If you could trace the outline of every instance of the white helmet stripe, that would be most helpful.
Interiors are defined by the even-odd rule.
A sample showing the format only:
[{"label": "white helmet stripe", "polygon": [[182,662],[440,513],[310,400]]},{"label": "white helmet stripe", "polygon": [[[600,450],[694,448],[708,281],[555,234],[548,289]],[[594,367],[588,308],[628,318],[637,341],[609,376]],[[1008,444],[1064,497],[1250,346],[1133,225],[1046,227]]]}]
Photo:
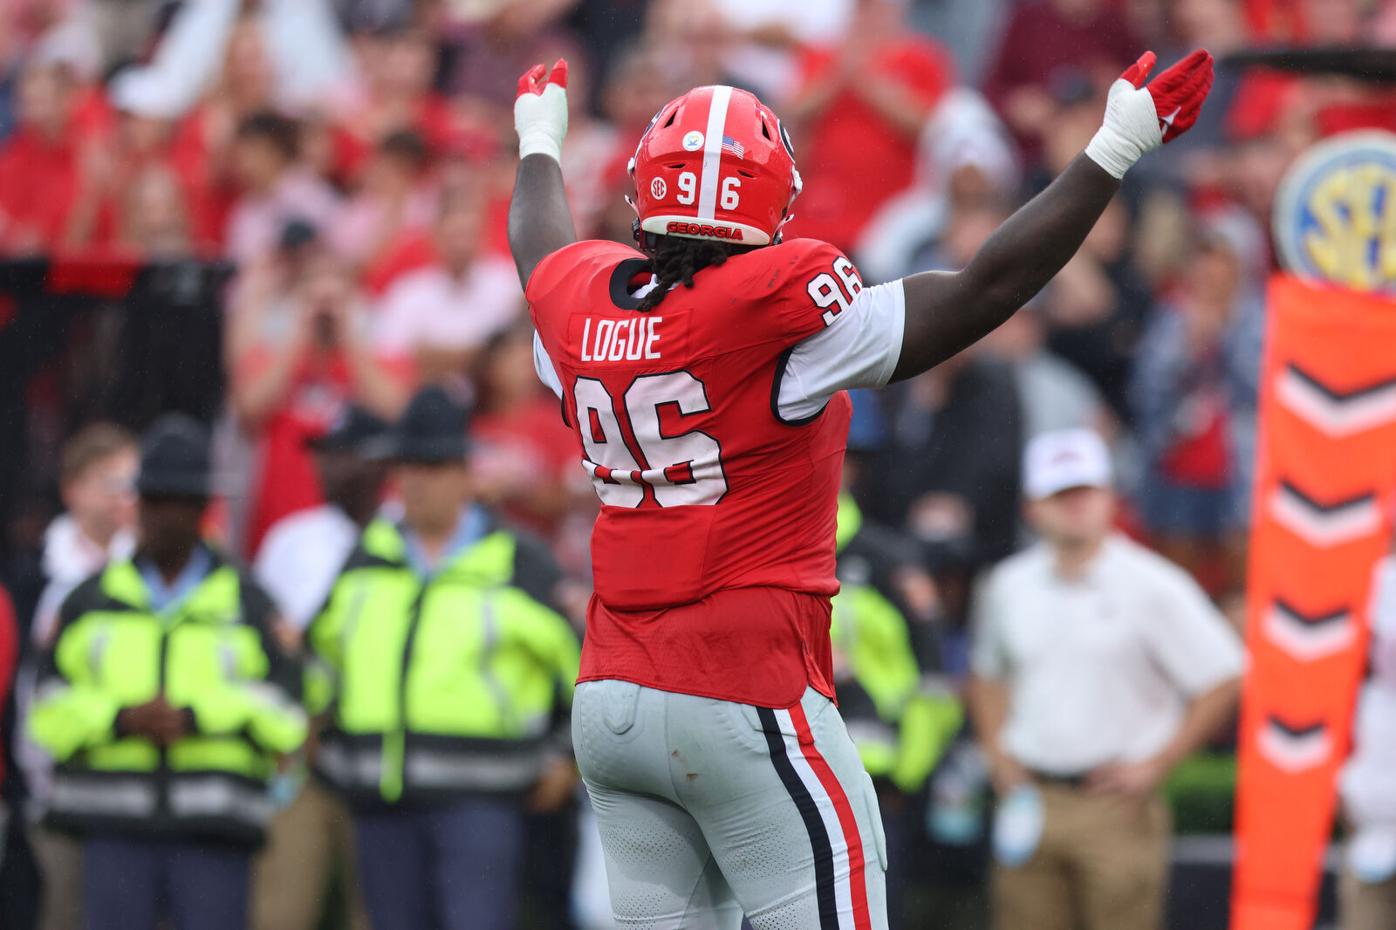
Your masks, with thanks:
[{"label": "white helmet stripe", "polygon": [[706,132],[702,174],[700,182],[698,202],[698,219],[709,220],[714,219],[719,187],[719,170],[726,119],[733,88],[723,85],[712,86],[712,94]]}]

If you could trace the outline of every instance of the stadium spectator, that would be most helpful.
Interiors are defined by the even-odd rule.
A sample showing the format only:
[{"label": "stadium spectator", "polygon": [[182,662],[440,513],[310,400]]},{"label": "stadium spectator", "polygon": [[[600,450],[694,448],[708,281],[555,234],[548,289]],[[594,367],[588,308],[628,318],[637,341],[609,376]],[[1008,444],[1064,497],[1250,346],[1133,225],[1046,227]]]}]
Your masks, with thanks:
[{"label": "stadium spectator", "polygon": [[954,218],[968,211],[1010,203],[1021,183],[1016,147],[998,117],[979,94],[966,88],[956,88],[945,94],[933,111],[920,138],[916,176],[911,188],[889,199],[870,220],[856,248],[860,271],[871,281],[888,281],[936,264],[936,252]]},{"label": "stadium spectator", "polygon": [[970,582],[979,571],[1015,551],[1018,537],[1018,509],[1015,501],[1023,425],[1014,374],[1009,366],[979,354],[958,356],[887,393],[887,441],[860,481],[860,498],[869,513],[884,524],[900,529],[921,543],[927,565],[940,588],[948,617],[963,619]]},{"label": "stadium spectator", "polygon": [[[1016,368],[982,349],[944,362],[931,371],[869,401],[884,413],[886,435],[876,456],[863,467],[857,486],[867,510],[877,521],[905,532],[922,545],[927,565],[941,587],[945,609],[951,620],[963,620],[970,583],[978,571],[1013,552],[1019,532],[1015,500],[1024,423]],[[944,231],[925,259],[928,268],[963,268],[1005,214],[994,203],[973,199],[949,212]]]},{"label": "stadium spectator", "polygon": [[399,130],[383,138],[361,172],[357,188],[328,232],[328,238],[341,255],[367,278],[378,277],[391,254],[404,238],[419,236],[430,229],[435,213],[436,192],[425,183],[430,152],[421,136],[413,130]]},{"label": "stadium spectator", "polygon": [[338,198],[326,184],[299,162],[299,128],[295,122],[267,110],[249,116],[238,126],[231,153],[232,168],[241,192],[229,218],[226,239],[228,255],[237,262],[248,263],[273,251],[286,224],[296,219],[325,230],[334,224],[339,207]]},{"label": "stadium spectator", "polygon": [[[66,441],[61,452],[59,481],[65,512],[54,519],[45,532],[43,563],[46,584],[29,629],[31,651],[50,649],[57,628],[59,607],[74,588],[110,560],[128,559],[135,545],[135,480],[139,462],[136,438],[121,427],[99,421],[82,428]],[[39,930],[77,930],[81,927],[82,847],[72,836],[43,827],[41,820],[52,789],[52,758],[29,739],[16,737],[16,758],[24,772],[30,809],[24,812],[31,822],[28,837],[42,875]],[[36,669],[27,661],[18,685],[20,718],[32,701]]]},{"label": "stadium spectator", "polygon": [[0,250],[12,254],[30,254],[59,246],[63,241],[70,213],[77,195],[80,172],[80,154],[82,142],[74,116],[77,88],[76,77],[67,65],[35,61],[24,68],[17,91],[17,129],[0,149]]},{"label": "stadium spectator", "polygon": [[[378,511],[385,474],[383,466],[376,458],[388,424],[351,403],[325,435],[309,439],[325,504],[287,515],[270,529],[258,553],[254,568],[256,574],[299,637],[326,600],[337,575],[365,527]],[[339,799],[297,765],[282,775],[295,798],[271,820],[267,842],[253,866],[252,927],[256,930],[314,930],[322,924],[332,886],[339,888],[347,900],[353,930],[367,930],[367,921],[353,868],[354,853],[349,815]]]},{"label": "stadium spectator", "polygon": [[483,150],[495,147],[497,130],[480,108],[467,99],[447,100],[433,88],[440,50],[431,33],[404,18],[368,22],[353,38],[357,77],[332,99],[337,176],[350,183],[358,178],[377,145],[396,133],[416,132],[431,152],[440,153],[456,150]]},{"label": "stadium spectator", "polygon": [[323,434],[308,437],[304,443],[312,452],[323,503],[288,515],[271,528],[259,549],[253,568],[290,625],[303,631],[326,598],[334,580],[362,530],[378,512],[385,478],[384,468],[378,458],[388,424],[367,410],[350,402]]},{"label": "stadium spectator", "polygon": [[196,249],[188,206],[178,179],[173,172],[162,167],[152,166],[142,170],[131,178],[128,185],[121,193],[118,207],[117,246],[122,252],[139,260],[168,261],[193,255]]},{"label": "stadium spectator", "polygon": [[1141,341],[1130,392],[1145,468],[1138,501],[1142,523],[1153,543],[1167,557],[1223,591],[1244,579],[1242,533],[1247,525],[1264,310],[1260,289],[1265,260],[1260,234],[1238,210],[1208,217],[1195,231],[1193,247],[1175,294],[1152,312],[1151,322]]},{"label": "stadium spectator", "polygon": [[[209,437],[198,423],[175,413],[156,422],[143,438],[138,482],[140,543],[133,557],[113,561],[75,589],[63,603],[56,638],[40,657],[39,685],[28,725],[35,740],[61,763],[47,815],[54,826],[82,834],[84,919],[89,930],[153,927],[168,918],[178,930],[245,930],[251,850],[260,843],[269,809],[264,787],[278,756],[299,749],[307,730],[299,704],[300,668],[285,652],[271,602],[258,586],[200,538],[200,527],[211,494]],[[112,790],[112,778],[120,776],[124,791]],[[214,629],[207,617],[224,618]]]},{"label": "stadium spectator", "polygon": [[[905,29],[903,0],[859,0],[854,15],[859,26],[834,47],[807,50],[800,61],[804,83],[784,112],[794,129],[804,186],[795,233],[825,240],[851,251],[873,214],[891,197],[911,186],[916,163],[917,141],[932,109],[954,80],[949,58],[933,41]],[[877,172],[867,172],[870,163],[879,166]]]},{"label": "stadium spectator", "polygon": [[237,308],[229,316],[227,343],[231,406],[244,433],[257,444],[257,462],[250,494],[245,551],[254,552],[268,529],[281,517],[321,502],[312,464],[304,445],[306,438],[322,433],[339,415],[346,403],[355,402],[385,419],[396,415],[407,398],[411,367],[373,343],[367,309],[343,263],[316,242],[311,230],[294,224],[287,229],[277,258],[253,267],[241,285]]},{"label": "stadium spectator", "polygon": [[353,811],[359,868],[366,904],[376,930],[511,930],[516,922],[524,839],[524,804],[551,811],[570,801],[576,780],[574,762],[554,747],[569,725],[555,698],[569,694],[578,671],[579,647],[571,627],[553,610],[559,573],[547,551],[501,527],[471,496],[467,457],[468,414],[437,386],[418,392],[392,431],[389,448],[404,512],[400,523],[379,519],[368,525],[307,637],[326,675],[311,699],[313,710],[329,712],[315,761],[316,769],[345,796]]},{"label": "stadium spectator", "polygon": [[510,521],[556,543],[567,518],[579,512],[590,521],[595,498],[585,477],[576,467],[572,437],[559,417],[558,400],[537,380],[533,364],[533,328],[521,322],[495,335],[484,349],[474,370],[475,408],[472,423],[472,473],[481,502],[498,509]]},{"label": "stadium spectator", "polygon": [[1117,200],[1104,212],[1080,250],[1040,295],[1036,304],[1046,330],[1047,348],[1086,375],[1106,400],[1117,418],[1129,421],[1132,411],[1128,402],[1129,379],[1137,361],[1136,352],[1151,296],[1147,284],[1141,279],[1130,250],[1129,209]]},{"label": "stadium spectator", "polygon": [[44,570],[47,583],[31,627],[34,644],[50,646],[59,606],[71,589],[110,559],[128,556],[134,544],[135,480],[138,463],[136,438],[122,428],[103,421],[84,426],[65,442],[61,453],[59,482],[66,511],[52,521],[45,534]]},{"label": "stadium spectator", "polygon": [[435,228],[436,263],[401,276],[386,292],[377,311],[376,337],[383,350],[415,358],[423,380],[464,379],[469,363],[492,335],[508,327],[522,312],[522,296],[512,264],[506,259],[482,250],[486,205],[483,193],[476,184],[455,185],[443,191]]},{"label": "stadium spectator", "polygon": [[181,120],[175,135],[173,158],[176,169],[189,192],[197,240],[222,245],[227,234],[229,218],[239,191],[233,162],[233,149],[238,128],[255,114],[275,111],[275,79],[263,37],[252,18],[238,19],[223,49],[222,69],[207,92]]},{"label": "stadium spectator", "polygon": [[1140,45],[1116,5],[1102,0],[1032,0],[1013,9],[984,85],[984,92],[1031,153],[1035,153],[1038,139],[1051,122],[1053,84],[1084,77],[1102,88],[1117,78],[1122,69],[1137,58]]},{"label": "stadium spectator", "polygon": [[598,181],[597,201],[600,209],[594,220],[594,234],[599,238],[625,242],[633,241],[631,232],[636,213],[623,199],[628,194],[631,183],[627,170],[629,160],[634,152],[634,143],[660,108],[684,89],[677,86],[679,78],[652,43],[637,43],[621,50],[612,61],[606,73],[601,98],[602,112],[615,128],[617,143],[609,162]]},{"label": "stadium spectator", "polygon": [[1396,923],[1396,793],[1390,775],[1396,762],[1396,555],[1387,554],[1374,567],[1369,608],[1372,634],[1368,651],[1369,676],[1360,691],[1353,730],[1354,750],[1341,772],[1339,789],[1347,835],[1340,891],[1341,930],[1380,930]]},{"label": "stadium spectator", "polygon": [[585,56],[559,22],[580,0],[514,0],[508,3],[448,4],[441,14],[443,43],[449,60],[445,84],[453,95],[475,100],[502,113],[507,113],[515,96],[516,81],[508,76],[523,73],[534,61],[564,57],[581,60]]},{"label": "stadium spectator", "polygon": [[1170,855],[1170,815],[1159,790],[1172,767],[1195,751],[1229,721],[1236,704],[1244,654],[1235,633],[1194,582],[1175,566],[1110,530],[1115,505],[1108,449],[1097,434],[1072,430],[1041,435],[1027,445],[1023,482],[1031,519],[1043,541],[997,566],[977,596],[969,691],[971,711],[998,797],[992,894],[995,926],[1007,930],[1084,926],[1150,930],[1161,925]]},{"label": "stadium spectator", "polygon": [[[185,193],[177,184],[164,190],[156,175],[173,169],[173,105],[157,86],[128,71],[112,82],[109,92],[116,119],[111,134],[87,140],[80,151],[77,196],[63,236],[68,249],[116,245],[139,248],[151,234],[167,245],[177,222],[178,236],[186,245],[192,242],[184,201]],[[145,217],[145,210],[152,210],[155,216]]]},{"label": "stadium spectator", "polygon": [[922,570],[905,559],[906,539],[867,520],[849,493],[840,498],[837,520],[837,571],[841,590],[832,602],[830,633],[833,642],[832,665],[841,712],[865,768],[876,788],[888,853],[888,922],[905,925],[905,895],[914,875],[910,851],[923,817],[914,801],[963,723],[960,703],[946,687],[929,677],[940,669],[919,660],[917,655],[936,650],[917,649],[918,641],[935,636],[926,624],[914,624],[899,607],[914,582],[908,577]]},{"label": "stadium spectator", "polygon": [[985,353],[1012,366],[1017,386],[1025,441],[1044,433],[1073,428],[1105,429],[1112,421],[1109,408],[1093,383],[1078,369],[1047,350],[1045,326],[1040,311],[1032,304],[1016,314],[984,340],[983,349]]}]

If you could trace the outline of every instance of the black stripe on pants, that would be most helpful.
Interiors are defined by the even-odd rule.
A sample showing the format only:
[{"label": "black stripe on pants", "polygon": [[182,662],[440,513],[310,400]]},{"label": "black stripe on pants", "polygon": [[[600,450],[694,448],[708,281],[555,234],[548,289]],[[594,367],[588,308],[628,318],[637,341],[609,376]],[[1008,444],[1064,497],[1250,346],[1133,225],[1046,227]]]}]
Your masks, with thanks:
[{"label": "black stripe on pants", "polygon": [[759,707],[757,709],[775,769],[797,807],[810,839],[814,860],[817,899],[820,918],[819,930],[840,930],[835,895],[833,857],[830,840],[822,817],[813,798],[789,759],[785,742],[773,710]]}]

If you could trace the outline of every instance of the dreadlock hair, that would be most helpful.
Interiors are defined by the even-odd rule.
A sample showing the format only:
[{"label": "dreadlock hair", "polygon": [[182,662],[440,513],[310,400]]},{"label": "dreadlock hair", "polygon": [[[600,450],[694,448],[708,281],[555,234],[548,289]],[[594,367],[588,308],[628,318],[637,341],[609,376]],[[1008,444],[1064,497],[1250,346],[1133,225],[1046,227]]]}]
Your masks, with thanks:
[{"label": "dreadlock hair", "polygon": [[672,287],[680,284],[689,288],[693,288],[695,275],[704,268],[720,266],[731,256],[749,251],[756,247],[732,245],[712,240],[687,238],[667,235],[641,233],[641,248],[649,254],[651,267],[657,280],[656,285],[637,305],[638,311],[649,311],[658,307]]}]

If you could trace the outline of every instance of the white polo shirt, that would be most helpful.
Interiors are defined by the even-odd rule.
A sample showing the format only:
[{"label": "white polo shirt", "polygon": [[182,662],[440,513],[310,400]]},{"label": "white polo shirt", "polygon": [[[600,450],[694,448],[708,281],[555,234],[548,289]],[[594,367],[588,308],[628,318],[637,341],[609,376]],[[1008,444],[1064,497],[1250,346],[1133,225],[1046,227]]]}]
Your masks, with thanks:
[{"label": "white polo shirt", "polygon": [[329,503],[290,514],[273,525],[261,543],[254,565],[255,576],[268,592],[286,620],[298,630],[304,630],[327,599],[332,586],[359,538],[362,529],[343,511]]},{"label": "white polo shirt", "polygon": [[1238,636],[1194,581],[1182,569],[1122,536],[1112,536],[1079,581],[1065,580],[1057,573],[1053,553],[1042,542],[1002,562],[989,576],[978,594],[970,662],[976,676],[1005,683],[1011,699],[1000,740],[1005,751],[1028,768],[1055,774],[1078,775],[1106,762],[1142,760],[1158,752],[1174,737],[1184,717],[1189,700],[1242,673],[1244,653]]}]

